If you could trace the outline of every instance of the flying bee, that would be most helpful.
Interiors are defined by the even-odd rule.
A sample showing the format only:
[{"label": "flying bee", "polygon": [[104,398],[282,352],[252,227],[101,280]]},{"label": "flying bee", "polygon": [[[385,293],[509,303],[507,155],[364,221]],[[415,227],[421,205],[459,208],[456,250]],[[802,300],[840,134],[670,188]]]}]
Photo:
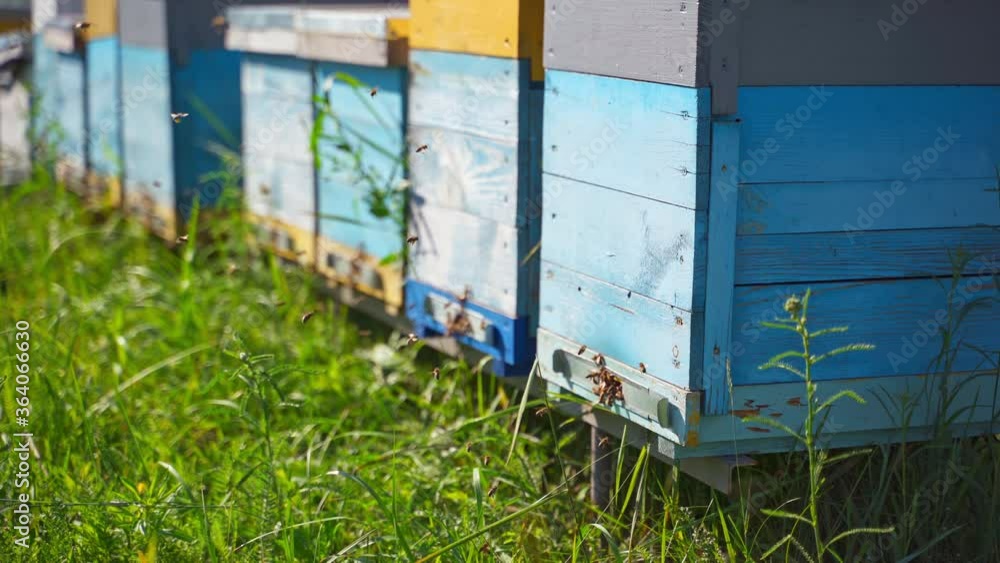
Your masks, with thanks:
[{"label": "flying bee", "polygon": [[608,436],[604,436],[599,440],[598,445],[599,448],[606,448],[609,442],[609,438]]},{"label": "flying bee", "polygon": [[491,458],[490,457],[489,455],[485,455],[482,460],[482,462],[484,466],[488,466]]},{"label": "flying bee", "polygon": [[587,349],[587,346],[585,345],[581,345],[579,349],[577,354],[578,356],[583,354]]},{"label": "flying bee", "polygon": [[159,188],[162,186],[161,182],[157,181],[154,181],[152,184],[153,187],[158,189]]},{"label": "flying bee", "polygon": [[535,410],[535,415],[536,417],[540,417],[544,415],[549,411],[548,407],[543,406]]},{"label": "flying bee", "polygon": [[425,144],[418,147],[415,152],[417,153],[421,153],[427,151],[429,147],[427,147],[429,146]]},{"label": "flying bee", "polygon": [[467,442],[465,449],[467,453],[471,453],[473,444],[471,443],[473,442]]},{"label": "flying bee", "polygon": [[259,188],[259,192],[264,195],[268,195],[272,192],[268,186],[262,184]]},{"label": "flying bee", "polygon": [[487,541],[482,545],[480,549],[480,553],[485,553],[490,552],[492,551],[489,542]]},{"label": "flying bee", "polygon": [[467,285],[464,289],[462,296],[459,297],[459,301],[463,306],[470,299],[471,295],[471,290]]},{"label": "flying bee", "polygon": [[411,333],[407,335],[407,340],[406,345],[411,345],[419,341],[419,339],[415,334]]},{"label": "flying bee", "polygon": [[301,319],[300,320],[302,324],[306,324],[314,315],[316,311],[309,311],[302,315]]},{"label": "flying bee", "polygon": [[370,96],[373,97],[374,97],[377,95],[378,91],[378,87],[373,87],[370,92]]},{"label": "flying bee", "polygon": [[211,21],[211,26],[217,30],[217,31],[226,26],[227,24],[225,17],[221,15],[216,15]]},{"label": "flying bee", "polygon": [[186,243],[188,240],[188,235],[182,235],[177,238],[177,242],[180,243]]},{"label": "flying bee", "polygon": [[180,112],[176,113],[171,113],[171,119],[176,123],[180,123],[185,118],[189,117],[189,113]]},{"label": "flying bee", "polygon": [[415,235],[410,235],[406,240],[407,244],[414,245],[419,239],[419,237]]},{"label": "flying bee", "polygon": [[436,367],[432,370],[433,377],[434,375],[435,380],[439,380],[440,378],[440,368]]},{"label": "flying bee", "polygon": [[74,29],[80,31],[85,30],[90,28],[92,24],[89,22],[83,21],[79,21],[74,24]]},{"label": "flying bee", "polygon": [[643,362],[639,362],[639,369],[641,373],[646,373],[647,370],[646,366]]},{"label": "flying bee", "polygon": [[598,353],[593,356],[593,361],[598,365],[603,367],[605,364],[605,359],[603,355],[604,354]]},{"label": "flying bee", "polygon": [[234,263],[229,263],[226,270],[226,274],[230,276],[232,275],[239,270],[238,266]]},{"label": "flying bee", "polygon": [[498,481],[492,485],[488,491],[488,497],[492,498],[495,494],[497,491],[499,485]]}]

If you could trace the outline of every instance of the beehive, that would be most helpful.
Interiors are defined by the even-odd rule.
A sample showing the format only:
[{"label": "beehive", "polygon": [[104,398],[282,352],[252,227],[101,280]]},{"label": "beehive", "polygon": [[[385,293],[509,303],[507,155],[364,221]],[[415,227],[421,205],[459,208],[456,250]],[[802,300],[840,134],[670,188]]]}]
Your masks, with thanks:
[{"label": "beehive", "polygon": [[[231,9],[227,46],[245,51],[243,82],[245,133],[246,190],[250,213],[280,255],[312,265],[335,286],[349,288],[379,301],[393,315],[402,305],[402,253],[405,236],[401,206],[397,217],[376,217],[366,202],[372,189],[398,191],[404,174],[407,11],[376,4],[344,6],[312,5]],[[345,162],[345,155],[356,153],[358,161]],[[314,105],[316,98],[330,101],[326,104]],[[316,132],[315,153],[310,140]],[[388,264],[387,257],[400,257]]]},{"label": "beehive", "polygon": [[117,28],[117,0],[85,0],[84,19],[90,26],[83,33],[84,40],[87,94],[86,99],[87,181],[88,194],[93,199],[117,206],[122,197],[121,180],[122,157],[121,142],[121,129],[122,113],[119,50],[120,46]]},{"label": "beehive", "polygon": [[86,194],[85,172],[86,168],[86,80],[82,36],[76,25],[84,19],[79,3],[59,3],[52,17],[46,20],[35,42],[34,54],[36,62],[34,70],[41,110],[37,113],[38,122],[36,129],[43,132],[43,137],[56,157],[55,170],[56,178],[71,190],[82,195]]},{"label": "beehive", "polygon": [[538,0],[472,1],[420,1],[412,2],[409,118],[411,194],[410,233],[418,238],[412,249],[407,279],[407,314],[421,335],[447,335],[494,358],[491,368],[498,374],[526,374],[534,356],[534,340],[537,317],[537,246],[540,234],[540,160],[542,87],[540,66],[542,2]]},{"label": "beehive", "polygon": [[[838,402],[825,429],[832,447],[902,439],[899,413],[883,407],[912,401],[907,439],[929,436],[945,388],[953,393],[962,419],[951,428],[955,435],[994,432],[996,368],[982,353],[1000,348],[1000,316],[993,300],[1000,240],[997,166],[1000,159],[1000,66],[978,64],[968,53],[997,52],[1000,38],[987,28],[999,13],[996,3],[909,4],[906,12],[888,2],[712,3],[580,2],[546,11],[546,77],[541,308],[538,355],[543,377],[554,387],[593,400],[593,353],[603,354],[612,373],[624,383],[624,399],[610,408],[620,425],[633,425],[649,435],[663,456],[676,459],[788,450],[792,440],[775,429],[740,421],[755,413],[798,428],[804,416],[804,384],[792,373],[756,369],[774,355],[801,346],[796,335],[763,328],[762,322],[785,316],[785,300],[812,287],[812,328],[850,324],[850,331],[816,341],[823,351],[856,341],[874,344],[877,350],[834,357],[816,367],[821,397],[851,388],[868,403]],[[939,379],[942,324],[948,317],[950,280],[955,266],[948,254],[961,249],[978,257],[958,270],[951,313],[980,297],[952,338],[963,343]]]},{"label": "beehive", "polygon": [[30,105],[29,83],[31,79],[31,35],[24,31],[11,31],[0,35],[0,185],[12,185],[24,180],[29,176],[31,162],[29,137]]},{"label": "beehive", "polygon": [[196,200],[202,209],[213,207],[221,195],[223,183],[207,175],[227,170],[219,154],[222,149],[238,153],[241,135],[240,81],[239,54],[224,49],[224,27],[217,24],[225,5],[197,0],[119,0],[119,35],[121,46],[123,167],[125,211],[145,222],[153,232],[168,240],[175,240],[190,216]]}]

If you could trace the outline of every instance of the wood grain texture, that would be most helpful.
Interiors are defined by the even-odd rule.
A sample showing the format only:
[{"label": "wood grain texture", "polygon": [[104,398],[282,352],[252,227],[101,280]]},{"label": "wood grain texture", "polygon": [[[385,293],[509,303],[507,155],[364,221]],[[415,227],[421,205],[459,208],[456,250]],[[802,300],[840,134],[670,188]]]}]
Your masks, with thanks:
[{"label": "wood grain texture", "polygon": [[743,185],[739,187],[740,204],[738,232],[742,235],[760,235],[825,232],[935,228],[954,228],[996,224],[1000,218],[997,211],[1000,206],[1000,194],[996,191],[1000,180],[995,176],[978,178],[927,179],[911,182],[904,178],[898,180],[801,183],[782,183]]},{"label": "wood grain texture", "polygon": [[545,68],[687,86],[707,86],[707,67],[698,44],[699,18],[708,19],[706,2],[673,0],[660,2],[640,0],[625,0],[618,2],[606,2],[599,0],[578,0],[568,3],[555,2],[545,13]]},{"label": "wood grain texture", "polygon": [[249,160],[259,155],[269,155],[298,162],[312,164],[313,158],[310,149],[310,140],[313,117],[313,104],[300,95],[296,98],[247,93],[245,97],[245,109],[243,118],[244,136],[244,153]]},{"label": "wood grain texture", "polygon": [[573,271],[543,260],[541,266],[540,327],[564,338],[587,346],[590,354],[599,352],[624,364],[637,367],[640,362],[644,363],[650,376],[686,389],[691,389],[691,367],[701,361],[701,349],[692,336],[701,332],[703,315],[672,306],[624,288]]},{"label": "wood grain texture", "polygon": [[249,211],[255,215],[279,221],[308,233],[316,233],[316,214],[315,187],[312,167],[308,164],[275,157],[258,157],[246,163],[245,178],[244,183]]},{"label": "wood grain texture", "polygon": [[87,115],[88,167],[102,176],[117,176],[121,174],[122,159],[121,140],[121,122],[122,116],[119,59],[119,41],[115,35],[90,41],[87,45],[86,61],[88,97]]},{"label": "wood grain texture", "polygon": [[895,180],[980,178],[994,176],[1000,150],[1000,138],[994,125],[1000,121],[1000,87],[988,86],[922,87],[901,86],[889,87],[777,87],[742,87],[739,96],[739,115],[743,121],[740,144],[742,148],[741,183]]},{"label": "wood grain texture", "polygon": [[85,102],[86,98],[85,67],[82,55],[58,53],[56,57],[56,69],[58,89],[50,94],[54,96],[56,105],[59,109],[58,122],[63,135],[59,146],[60,153],[82,163],[85,161],[86,149],[86,113]]},{"label": "wood grain texture", "polygon": [[827,84],[853,85],[1000,84],[1000,66],[982,63],[975,54],[1000,52],[1000,38],[994,31],[993,22],[1000,18],[1000,5],[990,0],[974,0],[962,2],[900,2],[893,0],[849,0],[831,3],[818,0],[804,0],[787,5],[770,2],[744,2],[743,17],[740,80],[745,85],[797,85]]},{"label": "wood grain texture", "polygon": [[83,12],[85,21],[91,24],[90,28],[85,31],[85,37],[90,41],[101,38],[105,38],[116,35],[118,30],[117,26],[118,22],[117,0],[84,0]]},{"label": "wood grain texture", "polygon": [[[915,279],[820,283],[810,284],[813,290],[809,312],[813,332],[823,327],[848,325],[852,330],[843,334],[831,334],[814,343],[814,348],[820,353],[849,343],[864,342],[876,345],[875,351],[850,353],[832,358],[814,367],[814,379],[821,381],[861,377],[880,378],[901,375],[918,375],[933,371],[931,364],[940,351],[941,334],[938,327],[947,320],[949,280]],[[735,290],[732,377],[735,386],[797,381],[796,375],[777,370],[759,371],[757,367],[779,352],[800,349],[801,343],[797,334],[761,328],[760,322],[788,316],[781,308],[789,295],[804,295],[807,285],[738,286]],[[955,372],[989,368],[988,359],[975,349],[996,350],[999,343],[996,330],[997,316],[995,270],[987,270],[986,275],[968,276],[960,281],[954,302],[954,313],[977,299],[985,300],[969,311],[958,330],[952,336],[953,342],[963,342],[963,349],[956,354],[952,368]]]},{"label": "wood grain texture", "polygon": [[241,51],[252,53],[279,55],[295,55],[299,50],[299,36],[294,30],[286,29],[258,29],[242,27],[230,27],[226,29],[225,42],[225,48],[229,50]]},{"label": "wood grain texture", "polygon": [[954,269],[953,260],[960,250],[980,258],[969,264],[965,272],[973,273],[992,264],[1000,257],[1000,226],[966,227],[968,228],[879,230],[850,233],[845,232],[744,236],[737,237],[736,266],[736,284],[745,285],[887,278],[950,277]]},{"label": "wood grain texture", "polygon": [[31,110],[30,106],[31,98],[28,85],[32,73],[30,66],[24,72],[24,77],[13,84],[8,90],[0,91],[0,182],[4,186],[17,184],[27,179],[31,168],[29,135]]},{"label": "wood grain texture", "polygon": [[415,189],[412,197],[436,206],[457,210],[508,226],[522,226],[520,207],[527,203],[527,180],[519,181],[527,172],[528,164],[519,160],[517,144],[509,141],[499,141],[444,129],[414,126],[408,131],[416,146],[426,144],[431,148],[421,153],[410,154],[410,170]]},{"label": "wood grain texture", "polygon": [[30,11],[31,21],[31,28],[36,33],[40,30],[54,17],[58,14],[58,0],[31,0],[31,7]]},{"label": "wood grain texture", "polygon": [[142,46],[165,49],[168,45],[167,26],[167,11],[163,0],[118,0],[119,34],[124,45]]},{"label": "wood grain texture", "polygon": [[409,233],[419,237],[418,243],[411,249],[408,277],[460,297],[469,288],[472,301],[510,318],[531,314],[526,298],[519,299],[519,292],[525,292],[525,284],[519,284],[522,270],[521,261],[527,253],[527,233],[522,229],[483,220],[478,217],[457,211],[425,204],[411,206]]},{"label": "wood grain texture", "polygon": [[534,80],[541,80],[543,76],[541,52],[543,45],[542,37],[544,0],[412,0],[410,4],[411,14],[411,32],[410,43],[412,48],[450,52],[476,54],[497,57],[530,59],[532,63],[532,76]]},{"label": "wood grain texture", "polygon": [[739,165],[740,144],[740,124],[737,120],[721,120],[713,121],[712,132],[711,184],[708,214],[707,257],[705,284],[705,327],[701,373],[693,376],[698,387],[704,390],[705,401],[704,410],[706,414],[718,414],[724,410],[729,398],[728,368],[731,364],[731,343],[733,322],[734,282],[736,275],[736,234],[738,207],[738,198],[723,187],[720,180]]},{"label": "wood grain texture", "polygon": [[552,71],[546,77],[545,124],[543,158],[545,172],[575,179],[693,209],[704,209],[708,179],[709,133],[708,119],[710,107],[708,90],[658,84],[564,72]]},{"label": "wood grain texture", "polygon": [[311,91],[313,84],[313,63],[297,59],[293,57],[252,53],[243,54],[241,72],[241,88],[244,94],[265,94],[277,97],[286,97],[300,101],[312,103]]},{"label": "wood grain texture", "polygon": [[409,118],[411,125],[448,129],[499,140],[516,141],[519,136],[522,108],[522,98],[529,90],[527,67],[522,60],[416,50],[411,53],[411,76]]},{"label": "wood grain texture", "polygon": [[623,288],[636,294],[689,311],[704,308],[705,254],[708,233],[706,212],[687,209],[596,186],[546,174],[543,178],[543,198],[545,205],[542,229],[544,235],[541,250],[543,260]]}]

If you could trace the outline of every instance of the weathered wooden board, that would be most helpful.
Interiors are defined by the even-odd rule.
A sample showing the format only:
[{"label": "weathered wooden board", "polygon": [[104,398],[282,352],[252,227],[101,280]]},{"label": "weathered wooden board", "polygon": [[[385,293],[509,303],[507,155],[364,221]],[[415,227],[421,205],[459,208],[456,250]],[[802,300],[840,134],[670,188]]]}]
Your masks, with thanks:
[{"label": "weathered wooden board", "polygon": [[[377,262],[392,256],[399,256],[405,241],[405,237],[400,227],[389,220],[377,225],[359,225],[340,220],[329,219],[321,215],[319,225],[319,234],[327,240],[334,241],[343,247],[362,252],[373,257]],[[326,215],[326,210],[321,207],[320,213]],[[320,203],[324,203],[323,193],[320,197]]]},{"label": "weathered wooden board", "polygon": [[960,2],[942,2],[883,0],[849,0],[837,2],[806,0],[789,3],[743,1],[733,2],[743,13],[740,71],[740,82],[747,85],[857,85],[1000,84],[1000,65],[985,64],[974,54],[1000,52],[1000,37],[994,31],[993,23],[1000,18],[1000,5],[991,0],[975,0]]},{"label": "weathered wooden board", "polygon": [[420,237],[417,243],[411,250],[408,277],[458,296],[470,289],[470,300],[511,318],[531,313],[525,299],[518,299],[518,291],[526,291],[524,283],[519,286],[521,262],[530,249],[523,249],[527,242],[527,232],[509,225],[503,225],[461,212],[425,204],[411,206],[409,233]]},{"label": "weathered wooden board", "polygon": [[110,37],[116,35],[118,30],[118,19],[117,4],[118,0],[84,0],[83,12],[84,16],[84,20],[90,23],[90,27],[85,31],[85,36],[88,41],[97,39]]},{"label": "weathered wooden board", "polygon": [[1000,86],[913,87],[742,87],[739,92],[739,115],[742,120],[740,183],[878,180],[900,180],[978,178],[994,176],[1000,147],[996,126],[1000,121]]},{"label": "weathered wooden board", "polygon": [[41,31],[50,20],[58,14],[58,0],[31,0],[31,6],[30,10],[31,20],[31,30],[36,34]]},{"label": "weathered wooden board", "polygon": [[981,178],[927,179],[911,182],[907,179],[872,181],[753,184],[739,186],[740,203],[738,232],[742,235],[805,233],[820,232],[856,232],[871,230],[952,228],[994,224],[998,222],[1000,205],[1000,179],[994,175]]},{"label": "weathered wooden board", "polygon": [[577,0],[570,2],[553,4],[545,14],[545,68],[687,86],[706,86],[708,81],[707,65],[699,48],[700,19],[708,23],[710,15],[706,2],[672,0],[663,2],[651,2],[643,0],[625,0],[617,2],[606,2],[599,0]]},{"label": "weathered wooden board", "polygon": [[316,7],[303,9],[296,26],[298,34],[297,56],[310,59],[382,67],[406,67],[408,55],[409,13],[404,7],[375,3],[361,5]]},{"label": "weathered wooden board", "polygon": [[0,185],[11,185],[16,184],[28,178],[31,169],[29,136],[31,109],[31,97],[29,86],[32,74],[30,64],[26,63],[26,67],[22,68],[21,73],[8,89],[0,90]]},{"label": "weathered wooden board", "polygon": [[689,311],[704,308],[705,254],[707,219],[704,211],[696,211],[577,181],[545,174],[543,178],[544,201],[542,259],[645,297]]},{"label": "weathered wooden board", "polygon": [[[363,121],[374,121],[391,128],[405,122],[407,73],[405,69],[398,68],[386,69],[341,63],[319,62],[314,67],[315,84],[317,89],[316,95],[328,95],[333,102],[333,109],[341,119],[357,118]],[[377,88],[376,96],[371,95],[371,88]],[[355,81],[359,84],[352,84],[349,80]]]},{"label": "weathered wooden board", "polygon": [[165,50],[127,44],[123,44],[121,50],[123,106],[123,119],[122,124],[125,155],[124,165],[125,191],[138,191],[148,194],[163,206],[174,208],[174,149],[171,113],[171,95],[168,54]]},{"label": "weathered wooden board", "polygon": [[495,57],[532,59],[532,75],[534,80],[541,80],[543,75],[541,58],[544,2],[540,0],[413,0],[409,3],[411,7],[411,34],[410,43],[412,48],[450,52],[486,55]]},{"label": "weathered wooden board", "polygon": [[450,130],[418,126],[412,126],[408,132],[416,145],[428,144],[428,150],[410,155],[411,174],[418,187],[413,196],[423,202],[450,209],[454,209],[505,225],[520,226],[523,215],[519,208],[528,202],[528,181],[518,181],[529,172],[527,163],[521,163],[518,158],[518,146],[516,142],[495,140]]},{"label": "weathered wooden board", "polygon": [[[732,349],[732,379],[735,386],[797,381],[796,376],[781,370],[760,371],[756,368],[778,353],[802,349],[798,334],[762,328],[760,322],[787,317],[782,308],[785,301],[792,294],[803,295],[808,286],[813,290],[809,312],[812,331],[831,326],[851,326],[849,333],[827,335],[813,344],[815,354],[854,342],[864,342],[877,346],[875,351],[844,354],[825,361],[814,369],[814,379],[819,380],[925,374],[933,371],[931,364],[940,351],[940,326],[947,320],[949,279],[914,279],[821,283],[806,285],[773,285],[737,287],[735,291]],[[987,369],[991,360],[975,349],[996,350],[998,343],[995,268],[979,275],[962,278],[954,298],[954,315],[964,306],[980,299],[985,301],[970,310],[952,339],[965,345],[953,360],[952,371]]]},{"label": "weathered wooden board", "polygon": [[743,236],[736,238],[736,281],[737,285],[747,285],[886,278],[950,277],[955,269],[953,262],[960,250],[982,258],[972,261],[964,270],[973,274],[983,268],[1000,269],[996,262],[1000,257],[1000,226],[935,229],[873,230],[856,233],[844,232]]},{"label": "weathered wooden board", "polygon": [[88,166],[94,172],[106,177],[121,176],[121,122],[122,116],[119,63],[119,44],[117,36],[107,36],[87,42],[87,52],[86,56],[88,99],[87,117],[88,129]]},{"label": "weathered wooden board", "polygon": [[546,82],[544,150],[543,155],[545,172],[599,185],[692,209],[704,209],[707,192],[709,145],[709,91],[705,88],[689,88],[565,72],[552,71],[547,74]]},{"label": "weathered wooden board", "polygon": [[[318,139],[318,147],[321,157],[317,165],[321,180],[329,179],[350,185],[361,183],[364,177],[373,184],[385,189],[397,188],[404,175],[406,142],[403,122],[385,122],[348,116],[327,117],[323,124],[323,136]],[[356,149],[360,155],[360,165],[353,160],[353,153]]]},{"label": "weathered wooden board", "polygon": [[[522,114],[526,109],[526,98],[530,89],[526,61],[452,53],[414,50],[411,54],[411,74],[409,120],[411,125],[453,130],[497,140],[517,141],[522,131]],[[433,140],[414,139],[430,145]]]},{"label": "weathered wooden board", "polygon": [[589,276],[583,275],[544,260],[541,266],[540,327],[562,337],[587,346],[591,354],[599,352],[624,364],[637,367],[643,362],[650,376],[686,389],[691,389],[691,369],[702,362],[700,344],[694,336],[701,333],[703,316],[700,311],[692,312]]},{"label": "weathered wooden board", "polygon": [[58,89],[51,93],[59,110],[58,121],[62,134],[62,140],[59,145],[60,156],[67,158],[82,166],[84,162],[86,130],[85,104],[86,96],[85,69],[84,60],[81,55],[58,53],[56,57],[56,69]]},{"label": "weathered wooden board", "polygon": [[315,220],[316,207],[313,170],[309,164],[276,157],[265,157],[259,156],[247,164],[244,183],[250,211],[256,215],[275,219],[308,232],[315,232]]},{"label": "weathered wooden board", "polygon": [[167,10],[163,0],[119,0],[118,6],[119,12],[119,32],[122,43],[127,45],[142,46],[154,48],[166,49],[168,45],[167,29]]},{"label": "weathered wooden board", "polygon": [[310,140],[313,118],[313,104],[302,95],[295,97],[279,97],[262,94],[246,93],[245,98],[246,103],[243,124],[245,132],[244,141],[244,151],[248,160],[258,156],[270,155],[300,162],[311,163],[313,159],[310,147]]}]

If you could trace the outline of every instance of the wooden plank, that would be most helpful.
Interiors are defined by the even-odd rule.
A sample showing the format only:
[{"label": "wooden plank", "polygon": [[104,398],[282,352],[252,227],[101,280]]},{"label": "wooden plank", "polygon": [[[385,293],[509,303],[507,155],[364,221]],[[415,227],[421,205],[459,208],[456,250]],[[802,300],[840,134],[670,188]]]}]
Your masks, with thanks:
[{"label": "wooden plank", "polygon": [[168,45],[167,32],[167,11],[163,0],[119,0],[119,20],[120,35],[122,43],[126,45],[141,46],[165,49]]},{"label": "wooden plank", "polygon": [[[321,181],[328,179],[347,185],[368,185],[361,176],[366,175],[381,189],[396,189],[404,175],[404,155],[407,147],[402,122],[382,122],[350,116],[338,117],[342,130],[338,135],[335,120],[328,117],[324,124],[324,137],[318,141],[320,160],[317,165]],[[351,150],[360,152],[360,171],[351,153],[345,152],[344,142]]]},{"label": "wooden plank", "polygon": [[878,231],[741,236],[737,238],[736,267],[736,284],[746,285],[884,278],[949,277],[955,269],[951,259],[959,249],[983,259],[973,261],[966,269],[966,273],[974,273],[992,263],[1000,254],[1000,230],[995,226],[945,229],[917,229]]},{"label": "wooden plank", "polygon": [[449,129],[498,140],[514,141],[518,139],[521,114],[520,98],[528,89],[527,66],[523,61],[462,54],[415,50],[411,54],[411,74],[409,118],[410,125]]},{"label": "wooden plank", "polygon": [[298,162],[311,164],[313,160],[310,145],[313,116],[313,105],[307,101],[288,97],[281,98],[258,94],[248,93],[245,98],[246,104],[243,120],[245,153],[250,160],[258,155],[272,155]]},{"label": "wooden plank", "polygon": [[741,87],[739,99],[740,115],[743,121],[740,144],[742,148],[741,183],[896,180],[979,178],[996,175],[996,155],[1000,154],[1000,135],[996,134],[995,123],[1000,122],[1000,87],[986,86],[928,87],[894,86],[776,87]]},{"label": "wooden plank", "polygon": [[446,129],[412,126],[409,133],[415,144],[428,144],[428,150],[409,156],[411,175],[415,188],[412,197],[435,206],[457,210],[508,226],[521,226],[526,218],[520,210],[527,202],[525,183],[518,180],[528,172],[526,163],[519,161],[517,142],[498,141]]},{"label": "wooden plank", "polygon": [[700,18],[707,19],[706,2],[651,2],[644,0],[627,0],[611,3],[598,0],[577,0],[570,3],[557,3],[545,14],[545,68],[688,86],[707,86],[707,66],[700,60],[698,39]]},{"label": "wooden plank", "polygon": [[305,231],[314,232],[316,206],[313,171],[310,165],[277,157],[270,158],[258,156],[247,163],[245,184],[248,197],[253,194],[249,200],[250,210],[257,215],[276,219],[286,224],[294,226]]},{"label": "wooden plank", "polygon": [[737,194],[727,189],[725,179],[734,175],[739,164],[740,146],[740,122],[733,120],[721,120],[713,122],[710,197],[708,215],[708,228],[705,300],[705,333],[700,377],[695,377],[697,384],[705,393],[704,411],[708,414],[717,414],[723,411],[728,403],[729,393],[728,369],[731,364],[731,346],[736,259],[736,230],[738,206]]},{"label": "wooden plank", "polygon": [[702,310],[704,306],[705,248],[709,236],[706,213],[650,200],[629,194],[544,173],[543,178],[545,210],[542,229],[544,235],[541,251],[543,260],[629,290],[652,299],[687,310]]},{"label": "wooden plank", "polygon": [[542,38],[544,4],[542,0],[412,0],[410,4],[411,14],[411,32],[410,43],[412,48],[460,53],[486,55],[494,57],[532,59],[532,75],[534,80],[541,80],[543,76],[541,55],[543,43]]},{"label": "wooden plank", "polygon": [[698,38],[699,48],[709,51],[701,57],[708,60],[708,79],[712,92],[712,115],[730,115],[738,112],[738,87],[739,89],[743,13],[750,2],[746,1],[715,0],[698,5],[703,10],[710,13],[711,19],[702,22]]},{"label": "wooden plank", "polygon": [[122,161],[121,136],[121,100],[119,62],[119,43],[116,36],[91,40],[87,45],[86,63],[87,73],[88,102],[87,115],[88,167],[103,176],[117,176],[121,174]]},{"label": "wooden plank", "polygon": [[14,82],[8,90],[0,92],[0,184],[7,186],[17,184],[27,179],[31,170],[29,137],[31,96],[28,86],[32,73],[30,65],[25,72],[25,78]]},{"label": "wooden plank", "polygon": [[58,89],[54,94],[59,111],[59,123],[62,133],[62,139],[59,145],[60,153],[78,160],[82,166],[85,159],[86,149],[85,143],[86,131],[85,102],[86,98],[85,69],[83,57],[78,54],[69,54],[59,53],[56,57],[56,68]]},{"label": "wooden plank", "polygon": [[742,2],[745,21],[742,44],[741,83],[747,85],[855,85],[1000,84],[1000,66],[982,63],[974,54],[1000,52],[1000,39],[994,31],[994,22],[1000,19],[1000,5],[991,0],[973,0],[962,2],[900,2],[896,0],[849,0],[838,2],[807,0],[787,5],[770,2]]},{"label": "wooden plank", "polygon": [[623,364],[638,367],[640,362],[645,365],[650,376],[686,389],[691,389],[691,367],[701,362],[700,350],[693,339],[702,329],[702,314],[666,304],[635,292],[573,271],[543,260],[541,266],[540,327],[569,340],[588,346],[592,354],[598,352]]},{"label": "wooden plank", "polygon": [[[813,292],[809,311],[812,331],[831,326],[850,326],[850,332],[829,335],[814,343],[815,354],[851,343],[863,342],[875,345],[875,351],[850,353],[832,358],[815,367],[814,379],[821,381],[864,377],[877,378],[925,373],[940,351],[940,326],[947,320],[949,280],[912,279],[822,283],[811,284]],[[802,349],[798,335],[784,331],[763,329],[760,322],[787,317],[782,306],[790,295],[803,295],[808,286],[796,284],[736,287],[733,313],[732,376],[734,386],[797,381],[796,375],[779,370],[760,371],[756,368],[778,353]],[[997,309],[994,303],[996,270],[994,266],[978,275],[961,278],[954,300],[956,310],[978,299],[985,299],[984,303],[968,312],[952,339],[963,344],[952,365],[953,371],[968,371],[987,368],[989,360],[973,348],[997,350]]]},{"label": "wooden plank", "polygon": [[121,49],[123,107],[122,122],[125,157],[123,170],[126,182],[124,191],[139,190],[147,194],[162,206],[172,208],[174,204],[174,150],[171,111],[171,89],[169,79],[169,63],[166,51],[123,43]]},{"label": "wooden plank", "polygon": [[231,50],[262,54],[283,55],[295,55],[299,50],[299,36],[293,29],[258,29],[239,27],[227,27],[225,38],[225,48]]},{"label": "wooden plank", "polygon": [[85,21],[91,24],[89,28],[85,31],[85,36],[88,41],[117,35],[118,25],[117,0],[84,0],[83,12]]},{"label": "wooden plank", "polygon": [[313,86],[313,63],[286,56],[250,53],[243,55],[241,73],[241,89],[244,94],[266,94],[276,97],[284,97],[312,103],[311,91]]},{"label": "wooden plank", "polygon": [[395,66],[405,66],[407,62],[408,45],[407,41],[409,12],[404,8],[374,3],[370,5],[330,6],[303,9],[296,23],[299,40],[298,57],[380,67]]},{"label": "wooden plank", "polygon": [[31,20],[31,29],[36,33],[43,29],[48,22],[58,14],[58,0],[31,0],[31,6],[30,10]]},{"label": "wooden plank", "polygon": [[740,186],[739,235],[804,233],[841,231],[856,234],[861,231],[880,230],[970,227],[997,224],[997,210],[1000,205],[1000,195],[996,191],[999,179],[994,175],[990,177],[973,178],[923,179],[912,183],[906,180],[757,184]]},{"label": "wooden plank", "polygon": [[693,209],[704,209],[707,184],[707,164],[709,153],[709,97],[707,88],[697,89],[563,72],[548,72],[546,85],[543,171]]},{"label": "wooden plank", "polygon": [[[350,289],[375,298],[384,303],[384,313],[398,315],[403,305],[403,270],[401,260],[388,264],[381,264],[380,258],[330,240],[319,234],[317,241],[318,253],[317,270],[334,285],[345,286]],[[397,241],[401,246],[402,238],[397,236]]]},{"label": "wooden plank", "polygon": [[[329,97],[334,103],[333,108],[342,119],[355,118],[367,122],[378,122],[392,125],[405,122],[407,73],[405,69],[390,69],[369,67],[342,63],[321,62],[314,65],[314,83],[316,87],[316,95],[325,95],[329,90]],[[359,82],[361,86],[356,88],[344,80],[337,78],[337,73],[342,73]],[[377,88],[377,93],[373,98],[371,88]]]},{"label": "wooden plank", "polygon": [[408,277],[460,297],[469,288],[472,301],[510,318],[530,314],[526,302],[519,302],[518,295],[522,269],[520,265],[524,255],[519,249],[527,235],[523,230],[489,221],[454,210],[444,209],[428,204],[411,206],[409,233],[420,238],[411,249]]}]

